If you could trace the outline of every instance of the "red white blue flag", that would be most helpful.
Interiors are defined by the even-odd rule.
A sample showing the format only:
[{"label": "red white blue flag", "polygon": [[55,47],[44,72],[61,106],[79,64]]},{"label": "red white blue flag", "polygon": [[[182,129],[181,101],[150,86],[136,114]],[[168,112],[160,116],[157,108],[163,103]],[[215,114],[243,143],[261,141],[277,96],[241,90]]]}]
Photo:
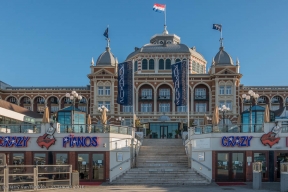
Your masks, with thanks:
[{"label": "red white blue flag", "polygon": [[166,5],[158,4],[154,4],[153,9],[155,11],[160,13],[165,11],[165,9]]}]

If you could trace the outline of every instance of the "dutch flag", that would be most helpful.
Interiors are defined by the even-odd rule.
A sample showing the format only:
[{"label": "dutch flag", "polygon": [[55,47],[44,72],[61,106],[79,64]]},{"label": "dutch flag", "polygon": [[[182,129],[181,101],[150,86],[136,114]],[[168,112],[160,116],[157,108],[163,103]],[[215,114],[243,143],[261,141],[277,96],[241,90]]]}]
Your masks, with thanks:
[{"label": "dutch flag", "polygon": [[165,9],[166,5],[158,4],[154,4],[153,9],[155,11],[160,13],[165,11]]}]

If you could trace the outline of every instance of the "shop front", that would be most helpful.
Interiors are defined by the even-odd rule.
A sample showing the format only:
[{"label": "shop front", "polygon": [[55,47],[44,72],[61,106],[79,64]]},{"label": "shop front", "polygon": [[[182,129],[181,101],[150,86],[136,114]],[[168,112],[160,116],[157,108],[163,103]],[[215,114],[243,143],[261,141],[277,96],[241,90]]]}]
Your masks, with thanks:
[{"label": "shop front", "polygon": [[[122,171],[117,165],[122,164],[120,167],[130,167],[130,161],[124,161],[127,159],[121,159],[121,161],[117,161],[116,155],[121,153],[124,158],[130,158],[130,149],[132,136],[127,134],[99,133],[64,133],[50,132],[51,126],[50,124],[43,124],[40,133],[9,133],[0,135],[0,164],[14,165],[58,165],[60,169],[62,165],[72,165],[72,170],[78,171],[80,183],[83,182],[103,182],[109,180],[114,176]],[[63,177],[68,179],[69,175],[55,174],[48,179],[63,179]],[[111,170],[111,168],[116,166],[118,169]],[[14,170],[18,172],[20,170]]]},{"label": "shop front", "polygon": [[[192,135],[192,141],[191,145],[192,153],[192,159],[191,164],[194,169],[216,182],[250,182],[253,180],[252,163],[255,162],[262,162],[262,182],[280,182],[280,164],[283,162],[288,162],[288,146],[287,144],[288,132],[281,132],[278,137],[271,134],[271,130],[276,126],[273,122],[269,124],[265,125],[263,133],[215,133]],[[266,138],[268,134],[270,137]]]}]

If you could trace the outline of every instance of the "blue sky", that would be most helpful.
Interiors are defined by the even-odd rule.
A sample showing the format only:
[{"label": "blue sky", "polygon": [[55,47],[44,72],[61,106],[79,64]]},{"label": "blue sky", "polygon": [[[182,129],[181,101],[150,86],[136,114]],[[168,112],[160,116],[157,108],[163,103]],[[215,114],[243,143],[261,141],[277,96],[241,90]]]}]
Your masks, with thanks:
[{"label": "blue sky", "polygon": [[134,51],[134,47],[140,47],[148,43],[152,35],[163,32],[164,15],[153,11],[152,8],[154,3],[167,4],[167,23],[169,34],[174,33],[181,37],[181,42],[191,47],[196,46],[197,50],[204,56],[210,67],[212,58],[218,53],[220,32],[212,29],[212,23],[222,24],[225,50],[230,54],[235,62],[238,56],[240,63],[240,71],[243,75],[241,83],[245,85],[260,85],[265,86],[287,85],[287,59],[288,25],[288,0],[273,1],[269,0],[208,0],[185,0],[181,1],[169,0],[154,1],[150,0],[107,0],[103,1],[87,0],[45,0],[41,1],[33,0],[13,0],[9,1],[0,1],[0,80],[14,86],[86,86],[89,82],[87,76],[90,71],[91,56],[96,60],[105,49],[106,43],[103,33],[108,24],[111,41],[111,50],[120,62],[124,61],[128,54]]}]

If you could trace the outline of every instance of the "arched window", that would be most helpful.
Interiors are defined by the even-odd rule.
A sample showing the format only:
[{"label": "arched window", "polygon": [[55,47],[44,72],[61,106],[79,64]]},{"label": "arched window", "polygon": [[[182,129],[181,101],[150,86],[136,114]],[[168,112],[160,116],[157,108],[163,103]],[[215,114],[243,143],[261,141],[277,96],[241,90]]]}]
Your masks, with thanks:
[{"label": "arched window", "polygon": [[200,66],[198,62],[196,65],[196,72],[199,73],[200,73]]},{"label": "arched window", "polygon": [[182,61],[180,59],[176,59],[175,63]]},{"label": "arched window", "polygon": [[159,70],[164,70],[165,69],[164,66],[164,61],[165,60],[161,59],[159,61]]},{"label": "arched window", "polygon": [[138,62],[136,60],[134,63],[134,72],[137,71],[138,71]]},{"label": "arched window", "polygon": [[142,70],[148,70],[148,64],[147,59],[143,59],[142,62]]},{"label": "arched window", "polygon": [[149,62],[149,70],[154,70],[154,59],[150,59]]},{"label": "arched window", "polygon": [[166,59],[165,68],[167,70],[171,69],[171,60],[170,59]]}]

